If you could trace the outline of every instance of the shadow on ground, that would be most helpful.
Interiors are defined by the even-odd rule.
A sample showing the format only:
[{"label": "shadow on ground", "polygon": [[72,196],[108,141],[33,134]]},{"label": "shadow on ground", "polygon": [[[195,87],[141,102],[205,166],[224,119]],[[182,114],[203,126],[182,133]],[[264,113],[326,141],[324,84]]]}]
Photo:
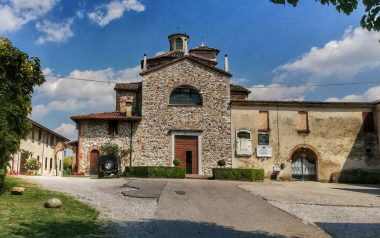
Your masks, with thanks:
[{"label": "shadow on ground", "polygon": [[348,237],[361,238],[371,238],[380,237],[380,223],[316,223],[319,227],[335,238],[344,238]]},{"label": "shadow on ground", "polygon": [[144,220],[146,221],[136,222],[120,223],[116,224],[119,228],[119,237],[138,238],[146,237],[157,238],[211,238],[209,237],[218,238],[230,238],[234,237],[239,238],[269,238],[280,237],[278,238],[289,237],[284,235],[270,233],[261,230],[251,231],[244,231],[236,230],[231,227],[221,226],[214,223],[204,222],[197,222],[178,220]]},{"label": "shadow on ground", "polygon": [[[105,237],[109,238],[113,237],[117,237],[116,232],[112,233],[112,228],[111,230],[104,226],[99,223],[91,222],[72,221],[68,222],[49,222],[39,221],[32,223],[21,223],[21,225],[13,228],[11,234],[7,233],[5,237],[52,237],[56,238],[77,237],[84,237],[88,238],[97,237]],[[0,233],[0,237],[4,237],[5,234]]]},{"label": "shadow on ground", "polygon": [[374,195],[380,196],[380,188],[378,187],[368,188],[368,187],[366,188],[334,188],[332,189],[341,190],[355,192],[364,193]]}]

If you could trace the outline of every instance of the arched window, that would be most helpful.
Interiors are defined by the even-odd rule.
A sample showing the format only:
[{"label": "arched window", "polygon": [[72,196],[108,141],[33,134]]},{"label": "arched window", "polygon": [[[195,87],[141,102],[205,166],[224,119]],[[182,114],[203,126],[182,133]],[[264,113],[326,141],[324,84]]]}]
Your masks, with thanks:
[{"label": "arched window", "polygon": [[183,40],[181,38],[177,38],[175,42],[176,44],[176,50],[183,50]]},{"label": "arched window", "polygon": [[191,105],[195,106],[198,105],[202,105],[202,100],[201,96],[197,90],[191,87],[187,86],[181,86],[176,88],[171,92],[169,103],[172,105]]}]

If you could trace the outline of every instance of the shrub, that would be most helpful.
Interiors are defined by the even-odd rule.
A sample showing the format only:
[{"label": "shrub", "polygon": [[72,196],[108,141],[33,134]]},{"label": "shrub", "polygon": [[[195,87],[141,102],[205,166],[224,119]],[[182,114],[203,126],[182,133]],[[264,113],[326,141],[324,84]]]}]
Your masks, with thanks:
[{"label": "shrub", "polygon": [[176,167],[171,167],[151,166],[142,166],[138,167],[126,167],[124,172],[124,176],[138,177],[149,178],[185,178],[185,170],[184,168]]},{"label": "shrub", "polygon": [[41,164],[40,163],[37,159],[33,158],[28,160],[27,160],[25,164],[25,168],[28,170],[32,171],[36,171],[40,169],[41,168]]},{"label": "shrub", "polygon": [[218,160],[217,164],[221,167],[224,167],[226,165],[226,161],[222,159],[223,160]]},{"label": "shrub", "polygon": [[262,169],[253,169],[227,168],[229,169],[221,168],[214,168],[213,171],[213,175],[214,179],[221,180],[229,180],[250,181],[263,181],[264,179],[264,170]]},{"label": "shrub", "polygon": [[174,166],[177,167],[180,165],[180,160],[176,159],[173,161]]}]

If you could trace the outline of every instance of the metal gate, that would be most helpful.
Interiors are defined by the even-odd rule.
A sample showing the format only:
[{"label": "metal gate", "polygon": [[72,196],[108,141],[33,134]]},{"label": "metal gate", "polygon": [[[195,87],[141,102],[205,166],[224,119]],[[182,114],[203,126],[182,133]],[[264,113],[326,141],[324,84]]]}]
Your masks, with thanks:
[{"label": "metal gate", "polygon": [[298,180],[296,179],[305,180],[315,180],[316,178],[316,166],[315,161],[309,161],[305,159],[301,158],[296,158],[292,160],[291,168],[292,170],[292,178]]}]

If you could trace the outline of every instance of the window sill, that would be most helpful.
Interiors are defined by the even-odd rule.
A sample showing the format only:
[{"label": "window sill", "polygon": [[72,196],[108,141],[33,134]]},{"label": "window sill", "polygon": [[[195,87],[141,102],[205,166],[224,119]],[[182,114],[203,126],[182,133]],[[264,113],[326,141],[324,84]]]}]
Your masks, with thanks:
[{"label": "window sill", "polygon": [[258,129],[258,132],[268,132],[269,134],[270,130],[271,129]]},{"label": "window sill", "polygon": [[179,104],[170,104],[167,106],[172,107],[203,107],[203,105],[193,105]]},{"label": "window sill", "polygon": [[297,130],[297,133],[303,133],[307,134],[311,132],[310,130]]}]

